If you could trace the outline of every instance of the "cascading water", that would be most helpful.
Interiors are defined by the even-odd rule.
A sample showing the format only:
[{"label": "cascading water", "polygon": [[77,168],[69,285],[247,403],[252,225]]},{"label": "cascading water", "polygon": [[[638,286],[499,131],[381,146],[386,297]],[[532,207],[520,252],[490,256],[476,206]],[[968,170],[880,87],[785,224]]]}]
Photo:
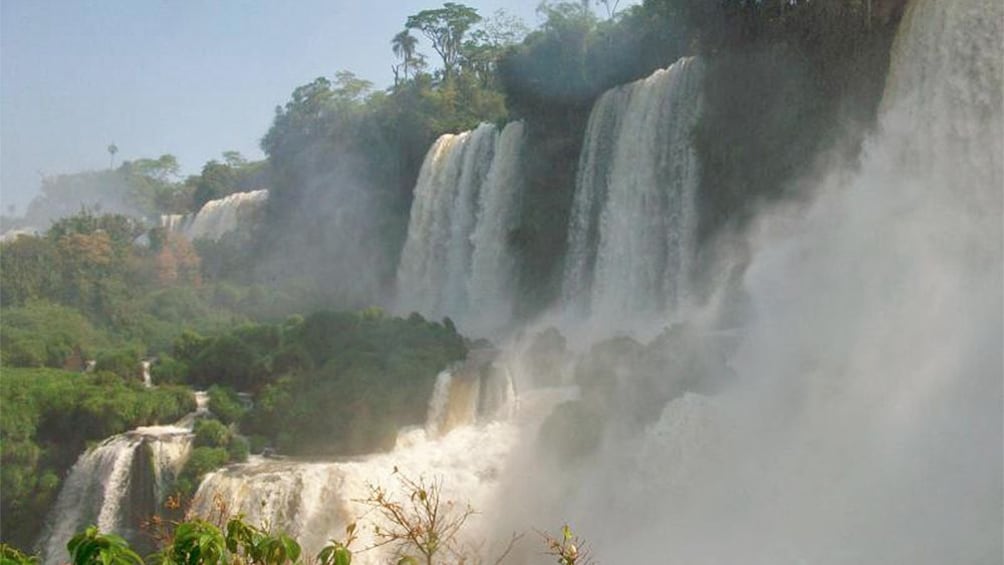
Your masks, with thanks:
[{"label": "cascading water", "polygon": [[194,214],[166,214],[160,216],[160,226],[169,232],[174,233],[179,233],[184,234],[187,230],[194,218]]},{"label": "cascading water", "polygon": [[522,185],[519,173],[519,156],[523,132],[522,123],[516,122],[506,126],[500,136],[493,125],[483,124],[473,131],[441,136],[428,152],[416,185],[407,238],[398,270],[397,286],[399,309],[419,312],[432,317],[449,316],[465,327],[469,325],[478,331],[488,331],[506,323],[511,310],[508,281],[512,278],[514,261],[506,243],[509,231],[514,227]]},{"label": "cascading water", "polygon": [[171,232],[183,234],[190,240],[201,239],[218,239],[249,221],[264,205],[268,197],[268,191],[263,189],[257,191],[233,193],[223,198],[209,201],[194,216],[173,214],[160,216],[160,226]]},{"label": "cascading water", "polygon": [[[360,501],[369,495],[369,485],[380,485],[401,496],[406,496],[394,475],[398,470],[411,478],[442,479],[444,498],[482,510],[493,499],[510,449],[518,436],[519,424],[507,418],[513,413],[516,401],[511,393],[483,394],[488,390],[514,391],[510,373],[478,359],[476,352],[469,363],[438,375],[435,393],[430,400],[426,427],[400,430],[395,448],[390,452],[354,460],[305,462],[254,458],[246,464],[232,466],[208,475],[196,494],[192,510],[195,515],[210,515],[221,500],[231,513],[243,513],[252,524],[270,524],[297,537],[310,555],[332,538],[342,539],[346,524],[358,520],[360,539],[355,547],[364,548],[376,542],[373,528],[378,518]],[[356,554],[353,559],[364,565],[388,562],[390,548],[381,548]],[[488,536],[480,518],[476,518],[468,534]]]},{"label": "cascading water", "polygon": [[700,109],[700,64],[696,59],[686,58],[646,78],[605,92],[593,107],[582,150],[569,227],[568,246],[562,293],[565,308],[620,326],[648,318],[663,322],[684,299],[693,259],[696,224],[695,203],[698,169],[690,135]]},{"label": "cascading water", "polygon": [[593,457],[561,475],[520,476],[503,489],[523,506],[511,511],[513,523],[570,521],[591,543],[595,557],[607,562],[714,563],[999,563],[1004,551],[1002,405],[1002,206],[1004,5],[995,0],[914,0],[900,24],[876,135],[867,143],[858,169],[825,175],[811,207],[782,207],[764,214],[749,235],[754,256],[743,283],[751,305],[729,363],[735,372],[732,384],[713,396],[686,394],[671,401],[640,438],[605,442]]},{"label": "cascading water", "polygon": [[142,538],[140,522],[157,512],[174,479],[180,472],[192,448],[192,429],[197,415],[206,411],[205,393],[197,393],[198,409],[174,425],[140,427],[129,432],[111,437],[82,455],[71,469],[50,512],[49,522],[39,542],[43,563],[58,564],[66,561],[66,544],[72,536],[88,525],[95,524],[104,532],[114,532],[125,537],[134,543]]},{"label": "cascading water", "polygon": [[510,233],[518,224],[521,197],[524,185],[521,173],[521,153],[524,136],[523,122],[513,122],[506,125],[499,137],[494,158],[483,188],[475,228],[471,237],[473,253],[469,278],[467,314],[464,318],[469,331],[477,335],[483,335],[509,322],[512,316],[512,290],[515,286],[516,261],[508,243]]},{"label": "cascading water", "polygon": [[465,301],[465,281],[469,268],[471,252],[470,235],[475,223],[477,200],[494,152],[495,128],[488,124],[483,124],[475,130],[455,135],[449,134],[440,137],[427,154],[416,185],[407,238],[398,271],[398,298],[402,306],[436,317],[443,315],[459,318]]}]

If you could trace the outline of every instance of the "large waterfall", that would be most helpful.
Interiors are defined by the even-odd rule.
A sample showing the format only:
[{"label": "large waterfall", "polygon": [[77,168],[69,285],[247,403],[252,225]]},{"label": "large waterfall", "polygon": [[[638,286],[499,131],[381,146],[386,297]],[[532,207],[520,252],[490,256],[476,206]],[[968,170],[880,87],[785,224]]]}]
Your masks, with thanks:
[{"label": "large waterfall", "polygon": [[645,318],[666,320],[686,294],[693,259],[696,224],[695,197],[699,171],[691,140],[692,129],[700,109],[700,64],[696,59],[686,58],[646,78],[605,92],[592,109],[582,150],[570,222],[567,254],[562,295],[566,308],[579,310],[615,326]]},{"label": "large waterfall", "polygon": [[[838,167],[819,175],[814,201],[766,209],[747,235],[754,255],[743,283],[751,304],[729,364],[735,372],[731,385],[713,395],[689,394],[673,399],[640,438],[607,442],[569,477],[539,472],[532,487],[513,480],[509,495],[523,502],[512,522],[569,520],[591,543],[596,559],[616,563],[719,564],[999,563],[1004,550],[1002,439],[1002,306],[1002,241],[1004,4],[996,0],[915,0],[909,5],[896,39],[878,127],[853,171]],[[593,289],[592,302],[603,301],[603,289]],[[560,479],[574,486],[554,489]]]},{"label": "large waterfall", "polygon": [[399,309],[418,312],[431,317],[449,316],[470,333],[489,332],[508,323],[511,313],[511,292],[514,273],[514,259],[507,243],[509,232],[515,227],[522,184],[519,162],[523,130],[522,122],[512,122],[499,134],[491,124],[483,124],[472,131],[441,136],[427,153],[415,190],[406,243],[401,256],[397,280]]},{"label": "large waterfall", "polygon": [[72,536],[86,526],[96,524],[103,532],[114,532],[136,543],[146,538],[140,527],[143,521],[160,512],[160,505],[187,460],[192,447],[192,429],[197,415],[206,411],[207,398],[204,393],[197,393],[198,410],[173,425],[143,427],[109,438],[83,454],[71,469],[51,510],[48,524],[39,543],[44,563],[52,565],[66,562],[66,544]]},{"label": "large waterfall", "polygon": [[241,226],[253,222],[268,198],[268,190],[263,189],[254,191],[234,193],[222,198],[209,201],[194,215],[180,215],[176,214],[160,216],[160,225],[169,231],[184,234],[189,240],[202,239],[218,240],[225,234],[232,232]]}]

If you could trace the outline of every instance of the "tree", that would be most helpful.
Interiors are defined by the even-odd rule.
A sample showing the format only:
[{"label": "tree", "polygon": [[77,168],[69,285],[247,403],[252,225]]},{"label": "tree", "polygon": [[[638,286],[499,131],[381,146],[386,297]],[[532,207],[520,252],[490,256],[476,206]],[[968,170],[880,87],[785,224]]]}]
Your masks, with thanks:
[{"label": "tree", "polygon": [[443,499],[442,480],[413,479],[398,474],[399,482],[406,492],[406,501],[398,500],[391,492],[380,486],[369,485],[369,496],[360,502],[372,507],[389,525],[374,527],[377,540],[375,547],[391,545],[396,547],[401,563],[419,563],[417,555],[427,565],[432,565],[434,558],[441,553],[450,553],[462,559],[464,553],[459,544],[458,535],[474,511],[469,505],[459,506],[452,501]]},{"label": "tree", "polygon": [[237,176],[233,168],[226,164],[222,164],[215,160],[210,160],[204,165],[201,175],[198,180],[193,195],[193,204],[197,210],[202,208],[207,202],[224,197],[236,190]]},{"label": "tree", "polygon": [[110,155],[110,164],[109,168],[112,169],[114,168],[114,163],[115,155],[118,151],[117,144],[112,143],[107,146],[107,150]]},{"label": "tree", "polygon": [[394,36],[391,42],[393,53],[402,60],[404,80],[407,80],[410,68],[410,63],[413,61],[418,40],[410,34],[409,30],[405,29]]},{"label": "tree", "polygon": [[334,87],[332,90],[337,100],[350,105],[362,101],[371,90],[373,85],[371,81],[360,78],[350,71],[342,70],[335,73]]},{"label": "tree", "polygon": [[482,20],[476,9],[460,4],[448,2],[441,9],[424,10],[407,18],[406,29],[416,29],[422,32],[430,41],[434,50],[440,55],[444,66],[444,78],[448,79],[454,75],[454,71],[460,57],[465,35],[470,28]]},{"label": "tree", "polygon": [[231,150],[229,151],[224,151],[222,155],[226,164],[233,168],[239,168],[248,164],[246,159],[239,151]]}]

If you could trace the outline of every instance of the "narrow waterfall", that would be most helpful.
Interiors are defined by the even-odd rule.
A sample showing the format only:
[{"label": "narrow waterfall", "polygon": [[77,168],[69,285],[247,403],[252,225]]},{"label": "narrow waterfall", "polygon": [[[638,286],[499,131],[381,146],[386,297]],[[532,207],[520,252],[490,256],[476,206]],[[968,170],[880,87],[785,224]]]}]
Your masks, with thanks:
[{"label": "narrow waterfall", "polygon": [[470,239],[476,220],[478,198],[493,156],[496,135],[495,128],[488,124],[483,124],[476,129],[456,135],[447,134],[440,137],[427,154],[416,185],[407,238],[398,271],[398,297],[402,306],[433,317],[448,316],[459,318],[466,303],[466,279],[473,250]]},{"label": "narrow waterfall", "polygon": [[495,420],[507,420],[513,415],[516,405],[516,393],[512,376],[506,366],[496,366],[492,361],[497,352],[493,350],[474,350],[469,353],[469,361],[450,370],[443,371],[438,375],[430,402],[425,430],[429,438],[437,438],[457,428]]},{"label": "narrow waterfall", "polygon": [[192,430],[197,414],[205,412],[206,398],[203,392],[197,396],[199,409],[174,425],[142,427],[107,439],[99,445],[81,455],[70,471],[50,512],[47,526],[39,542],[43,563],[51,565],[66,562],[66,544],[73,535],[88,525],[95,524],[104,532],[114,532],[135,543],[145,539],[140,527],[142,521],[155,513],[187,460],[192,447]]},{"label": "narrow waterfall", "polygon": [[517,227],[523,186],[521,157],[524,135],[523,122],[513,122],[506,125],[499,138],[494,158],[482,191],[475,230],[472,235],[473,255],[468,284],[468,314],[464,319],[471,332],[477,335],[485,334],[509,322],[512,316],[516,271],[516,261],[508,243],[510,233]]},{"label": "narrow waterfall", "polygon": [[693,259],[696,224],[695,193],[699,177],[696,156],[691,144],[691,133],[700,109],[700,66],[697,60],[687,57],[646,78],[605,92],[593,107],[582,150],[569,227],[568,246],[562,294],[566,308],[618,325],[625,319],[650,318],[663,321],[684,298]]},{"label": "narrow waterfall", "polygon": [[[397,284],[399,309],[419,312],[434,318],[449,316],[463,326],[469,325],[491,329],[507,323],[510,309],[507,280],[512,277],[513,261],[506,242],[515,221],[521,184],[518,161],[523,132],[522,123],[516,122],[506,126],[500,136],[493,125],[483,124],[473,131],[440,136],[426,155],[415,190],[406,242],[398,269]],[[493,320],[493,316],[504,316],[503,320]]]},{"label": "narrow waterfall", "polygon": [[179,233],[184,234],[187,230],[194,218],[194,214],[166,214],[160,216],[160,221],[159,226],[172,233]]},{"label": "narrow waterfall", "polygon": [[195,215],[161,215],[160,226],[171,232],[184,234],[189,240],[202,239],[220,239],[224,234],[234,231],[240,226],[253,222],[257,213],[261,210],[268,197],[268,190],[262,189],[257,191],[233,193],[223,198],[209,201]]}]

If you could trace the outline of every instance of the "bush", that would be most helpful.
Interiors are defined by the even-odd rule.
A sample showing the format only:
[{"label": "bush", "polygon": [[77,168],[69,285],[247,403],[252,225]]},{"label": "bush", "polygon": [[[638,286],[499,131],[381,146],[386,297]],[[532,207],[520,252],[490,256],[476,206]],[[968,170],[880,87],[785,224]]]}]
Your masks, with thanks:
[{"label": "bush", "polygon": [[206,474],[225,465],[230,458],[226,448],[201,446],[193,449],[175,484],[176,491],[188,498],[195,493],[202,478]]},{"label": "bush", "polygon": [[113,373],[123,378],[132,379],[139,379],[141,376],[141,357],[142,353],[140,348],[135,347],[101,351],[97,356],[95,367],[95,371],[105,371]]},{"label": "bush", "polygon": [[98,347],[107,347],[110,342],[110,337],[94,328],[80,312],[72,308],[36,301],[19,308],[6,308],[0,321],[0,341],[4,342],[0,353],[0,359],[6,367],[45,367],[62,368],[69,357],[78,350],[84,358]]},{"label": "bush", "polygon": [[223,423],[229,425],[238,422],[246,411],[242,401],[232,388],[214,385],[208,389],[209,399],[209,411]]},{"label": "bush", "polygon": [[234,434],[231,437],[227,447],[228,455],[230,461],[239,463],[247,461],[250,449],[248,440],[241,436]]},{"label": "bush", "polygon": [[153,381],[159,385],[170,384],[181,384],[187,382],[189,369],[187,364],[166,354],[162,354],[151,367],[151,377]]},{"label": "bush", "polygon": [[196,422],[194,429],[195,436],[194,443],[194,447],[226,447],[230,440],[230,431],[225,425],[218,421],[213,419],[201,419]]}]

